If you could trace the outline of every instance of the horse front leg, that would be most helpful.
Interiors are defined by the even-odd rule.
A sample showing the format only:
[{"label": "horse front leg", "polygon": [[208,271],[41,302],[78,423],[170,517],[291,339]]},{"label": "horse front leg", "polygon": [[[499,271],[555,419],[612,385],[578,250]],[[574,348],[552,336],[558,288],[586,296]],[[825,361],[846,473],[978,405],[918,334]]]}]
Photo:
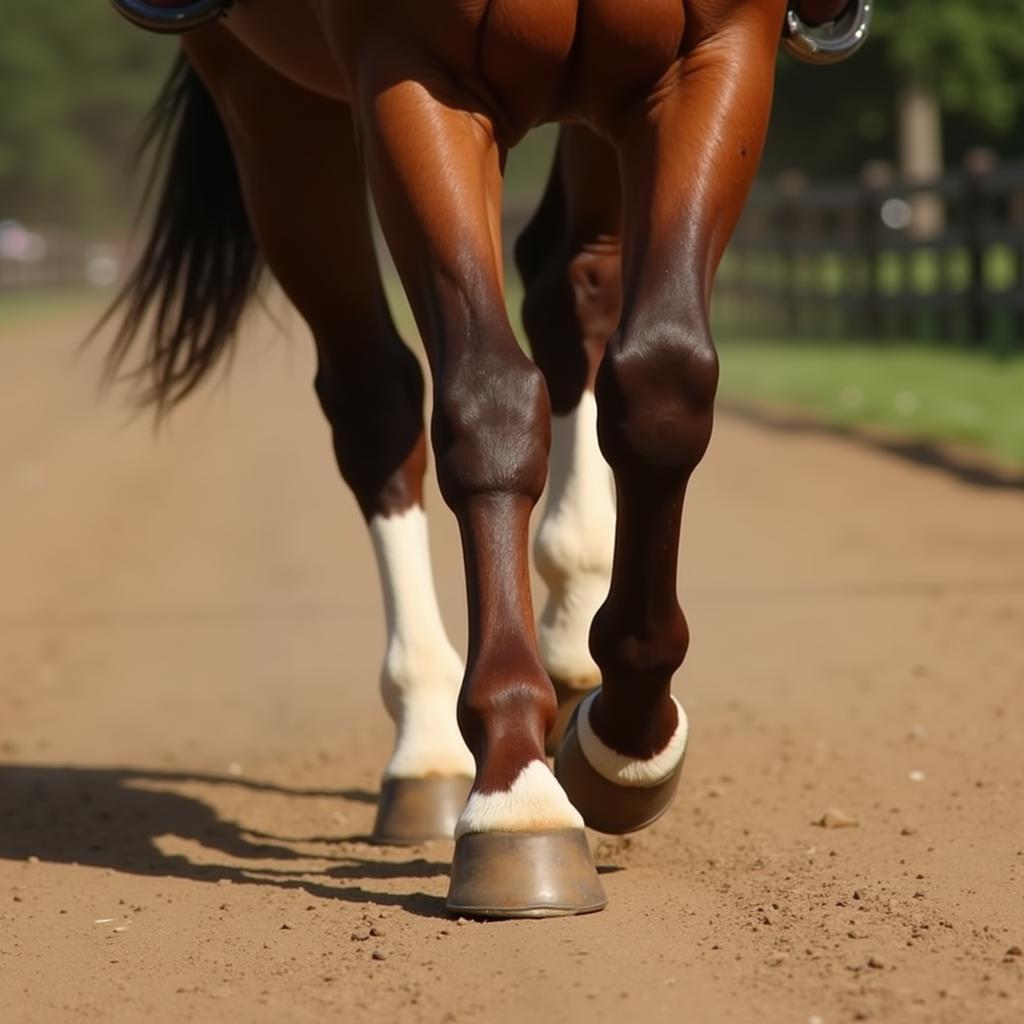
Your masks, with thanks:
[{"label": "horse front leg", "polygon": [[591,649],[602,674],[601,691],[583,701],[556,759],[556,774],[591,827],[614,834],[646,827],[668,808],[678,782],[688,736],[687,718],[669,687],[685,656],[690,636],[675,590],[682,514],[687,484],[710,442],[718,366],[709,326],[709,299],[714,272],[752,182],[767,126],[781,6],[774,10],[754,9],[683,57],[676,82],[657,91],[625,125],[619,141],[624,201],[623,310],[620,325],[610,342],[596,382],[600,446],[615,475],[618,514],[611,587],[591,629]]},{"label": "horse front leg", "polygon": [[550,431],[548,395],[542,376],[519,349],[504,306],[500,252],[501,151],[486,113],[469,108],[455,89],[439,99],[412,66],[402,76],[380,74],[368,66],[359,77],[359,121],[371,186],[385,233],[428,348],[434,383],[433,443],[442,495],[458,519],[464,551],[469,625],[467,668],[459,703],[459,724],[477,765],[473,789],[458,824],[449,905],[454,912],[499,916],[541,916],[597,910],[606,902],[585,842],[583,821],[546,765],[543,742],[555,716],[556,698],[537,651],[528,568],[528,519],[545,485]]},{"label": "horse front leg", "polygon": [[617,153],[611,145],[579,125],[561,129],[554,169],[541,205],[517,242],[516,257],[525,286],[523,321],[535,362],[545,377],[552,402],[552,451],[547,497],[534,545],[535,563],[549,590],[538,629],[541,656],[559,697],[558,716],[547,741],[549,754],[555,753],[576,705],[600,683],[600,672],[590,653],[588,639],[592,618],[609,592],[616,510],[611,471],[597,445],[595,379],[607,342],[618,322],[621,304],[621,208]]}]

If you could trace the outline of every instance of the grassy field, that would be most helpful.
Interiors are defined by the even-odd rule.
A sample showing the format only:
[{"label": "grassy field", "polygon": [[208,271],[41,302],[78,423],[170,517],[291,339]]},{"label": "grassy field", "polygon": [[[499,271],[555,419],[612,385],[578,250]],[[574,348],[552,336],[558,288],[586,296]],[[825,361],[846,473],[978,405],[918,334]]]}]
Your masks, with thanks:
[{"label": "grassy field", "polygon": [[110,293],[86,287],[74,288],[0,293],[0,339],[7,332],[17,326],[50,316],[81,312],[85,314],[98,314],[110,298]]},{"label": "grassy field", "polygon": [[745,341],[724,341],[720,347],[722,372],[720,395],[723,399],[788,406],[809,411],[826,422],[843,426],[870,425],[885,428],[902,437],[960,444],[982,450],[1005,464],[1024,467],[1024,356],[1000,358],[986,353],[912,343],[893,343]]}]

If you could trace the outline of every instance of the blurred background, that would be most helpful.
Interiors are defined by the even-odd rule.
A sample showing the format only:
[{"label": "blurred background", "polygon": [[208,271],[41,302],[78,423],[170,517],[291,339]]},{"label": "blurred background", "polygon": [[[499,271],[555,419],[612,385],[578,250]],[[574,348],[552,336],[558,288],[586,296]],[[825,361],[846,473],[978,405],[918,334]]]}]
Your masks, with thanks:
[{"label": "blurred background", "polygon": [[[722,397],[729,403],[805,410],[843,429],[868,424],[933,443],[961,445],[1007,466],[1024,464],[1024,230],[1024,0],[881,0],[872,39],[855,59],[834,68],[812,68],[780,56],[776,109],[759,183],[723,266],[714,306],[723,355]],[[0,55],[0,325],[74,304],[102,302],[130,259],[132,222],[145,173],[134,156],[142,121],[174,54],[175,43],[128,27],[103,2],[70,4],[56,0],[13,0],[5,5]],[[510,161],[506,212],[510,240],[531,208],[549,166],[553,130],[541,130],[525,141]],[[510,280],[510,305],[518,307],[517,284]]]}]

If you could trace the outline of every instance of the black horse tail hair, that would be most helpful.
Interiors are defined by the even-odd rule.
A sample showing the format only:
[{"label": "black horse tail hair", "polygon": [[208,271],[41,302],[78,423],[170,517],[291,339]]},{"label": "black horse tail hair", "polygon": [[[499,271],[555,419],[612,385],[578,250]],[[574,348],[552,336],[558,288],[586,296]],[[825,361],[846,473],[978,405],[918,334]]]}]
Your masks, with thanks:
[{"label": "black horse tail hair", "polygon": [[[106,358],[105,379],[109,382],[124,376],[136,383],[142,404],[153,404],[161,414],[189,395],[230,348],[245,307],[258,286],[264,264],[244,204],[236,164],[223,123],[205,86],[183,55],[179,57],[147,119],[138,155],[153,159],[141,209],[157,196],[148,237],[137,263],[90,337],[114,319],[120,322]],[[144,336],[145,352],[136,365],[124,370],[138,336]]]}]

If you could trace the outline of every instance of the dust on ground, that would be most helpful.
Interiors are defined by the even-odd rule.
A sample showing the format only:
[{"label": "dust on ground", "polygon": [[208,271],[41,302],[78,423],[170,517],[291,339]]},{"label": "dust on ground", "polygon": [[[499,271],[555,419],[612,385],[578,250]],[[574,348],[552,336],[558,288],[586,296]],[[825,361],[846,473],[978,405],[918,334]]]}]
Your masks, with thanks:
[{"label": "dust on ground", "polygon": [[[692,718],[692,745],[680,801],[660,825],[633,838],[592,838],[612,904],[598,916],[542,922],[479,923],[449,919],[443,906],[451,844],[389,851],[365,843],[391,732],[375,692],[383,632],[371,555],[355,505],[337,480],[311,390],[312,352],[301,330],[252,323],[229,382],[198,397],[154,438],[150,422],[96,396],[96,353],[74,356],[85,320],[66,316],[8,328],[0,345],[0,999],[5,1024],[65,1022],[544,1021],[750,1022],[1021,1022],[1024,1013],[1024,849],[1024,492],[981,486],[835,438],[720,418],[713,447],[690,489],[680,581],[694,642],[677,688]],[[435,493],[433,545],[442,606],[456,642],[464,643],[463,583],[456,531]],[[813,824],[833,807],[858,824],[836,829]]]}]

